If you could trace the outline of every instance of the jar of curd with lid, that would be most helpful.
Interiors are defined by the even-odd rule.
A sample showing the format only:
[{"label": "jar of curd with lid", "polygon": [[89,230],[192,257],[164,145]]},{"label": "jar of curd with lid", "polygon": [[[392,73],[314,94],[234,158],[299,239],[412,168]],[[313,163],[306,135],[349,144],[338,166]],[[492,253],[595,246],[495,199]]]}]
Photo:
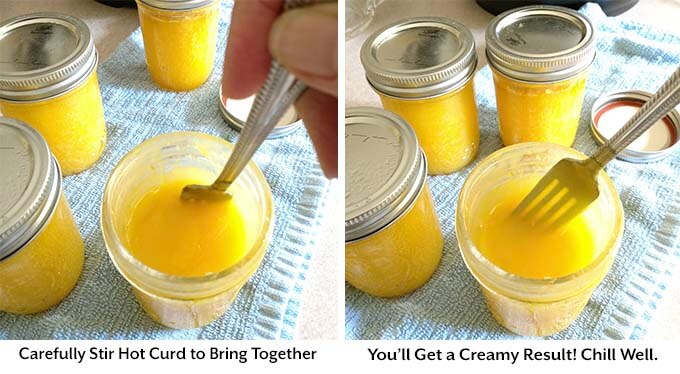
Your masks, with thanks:
[{"label": "jar of curd with lid", "polygon": [[348,282],[355,287],[371,295],[383,297],[396,297],[412,292],[427,282],[439,265],[443,248],[443,237],[426,177],[427,171],[426,158],[420,148],[415,134],[412,129],[403,119],[392,113],[378,108],[359,107],[347,109],[345,120],[346,173],[345,196],[345,275]]},{"label": "jar of curd with lid", "polygon": [[87,169],[99,159],[106,145],[106,126],[96,70],[98,57],[91,34],[86,24],[74,17],[56,13],[35,13],[17,17],[0,23],[0,73],[0,110],[6,116],[21,120],[38,130],[45,139],[61,167],[64,175],[71,175]]},{"label": "jar of curd with lid", "polygon": [[594,29],[586,17],[571,9],[554,6],[528,6],[508,11],[497,16],[486,29],[486,54],[494,79],[500,134],[504,145],[535,141],[548,142],[569,146],[573,144],[578,127],[588,71],[595,57]]},{"label": "jar of curd with lid", "polygon": [[529,142],[503,148],[480,162],[469,175],[459,196],[456,214],[456,231],[459,247],[467,267],[479,283],[491,314],[503,326],[516,334],[535,336],[552,335],[564,329],[578,317],[595,289],[609,271],[620,245],[623,229],[623,209],[616,190],[610,178],[602,170],[598,177],[600,195],[587,209],[565,225],[555,230],[542,229],[511,213],[545,173],[561,159],[566,157],[584,159],[584,155],[570,148],[556,144]]},{"label": "jar of curd with lid", "polygon": [[379,95],[384,108],[401,116],[415,129],[421,147],[428,159],[428,174],[448,174],[469,164],[477,154],[479,139],[479,130],[477,110],[472,80],[477,62],[474,39],[470,31],[462,24],[446,18],[426,17],[399,21],[375,32],[364,42],[360,54],[368,82]]},{"label": "jar of curd with lid", "polygon": [[146,63],[151,77],[161,88],[174,91],[186,91],[194,89],[202,85],[209,77],[213,67],[217,41],[218,24],[220,9],[220,0],[136,0],[137,2],[146,58]]},{"label": "jar of curd with lid", "polygon": [[84,260],[84,245],[62,189],[61,171],[46,142],[36,130],[21,121],[0,116],[0,195],[0,311],[19,314],[30,314],[44,311],[62,301],[72,290],[80,277]]},{"label": "jar of curd with lid", "polygon": [[251,275],[257,270],[264,256],[273,228],[273,203],[270,189],[260,169],[251,161],[230,187],[231,198],[210,200],[184,200],[180,198],[183,187],[189,184],[211,184],[220,173],[233,148],[232,144],[210,135],[192,132],[177,132],[161,135],[147,140],[124,156],[109,177],[103,196],[101,225],[105,243],[110,257],[120,273],[133,287],[133,291],[144,310],[156,321],[166,326],[179,329],[203,326],[219,318],[232,302]]}]

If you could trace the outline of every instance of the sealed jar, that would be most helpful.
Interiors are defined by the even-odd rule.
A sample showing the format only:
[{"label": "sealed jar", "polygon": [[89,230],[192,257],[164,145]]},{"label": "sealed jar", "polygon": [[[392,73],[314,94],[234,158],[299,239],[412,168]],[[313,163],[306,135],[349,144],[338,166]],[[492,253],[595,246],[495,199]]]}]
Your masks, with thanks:
[{"label": "sealed jar", "polygon": [[136,0],[137,2],[146,58],[146,63],[151,77],[161,88],[174,91],[186,91],[194,89],[202,85],[209,77],[213,67],[216,49],[220,4],[220,0]]},{"label": "sealed jar", "polygon": [[80,276],[84,260],[84,245],[62,189],[62,180],[59,165],[51,153],[46,142],[38,132],[24,122],[0,116],[0,195],[0,311],[19,314],[30,314],[44,311],[61,302],[73,289]]},{"label": "sealed jar", "polygon": [[56,13],[34,13],[14,18],[0,23],[0,56],[4,56],[0,64],[0,110],[6,116],[24,121],[39,131],[46,141],[61,167],[64,175],[71,175],[87,169],[99,159],[106,145],[106,126],[96,70],[98,57],[91,34],[86,24],[74,17]]},{"label": "sealed jar", "polygon": [[504,145],[535,141],[548,142],[569,146],[573,144],[578,127],[588,71],[595,57],[595,43],[593,27],[586,17],[568,8],[553,6],[527,6],[508,11],[495,17],[486,29],[486,54],[494,79],[500,134]]},{"label": "sealed jar", "polygon": [[477,64],[474,39],[470,31],[463,25],[450,19],[435,17],[425,17],[399,21],[377,31],[364,42],[360,54],[368,82],[378,94],[384,108],[401,116],[414,128],[420,145],[428,159],[428,174],[448,174],[469,164],[477,154],[479,139],[478,117],[472,78]]},{"label": "sealed jar", "polygon": [[437,268],[441,258],[443,246],[443,237],[427,181],[427,162],[412,129],[404,120],[393,113],[377,108],[358,107],[346,109],[345,126],[346,167],[345,197],[345,278],[351,285],[371,295],[383,297],[396,297],[412,292],[427,282]]},{"label": "sealed jar", "polygon": [[460,193],[456,214],[456,232],[461,253],[468,268],[479,284],[491,314],[503,326],[516,334],[536,336],[552,335],[566,328],[578,317],[595,289],[609,271],[620,245],[623,229],[623,210],[616,190],[610,178],[602,171],[598,177],[600,195],[585,211],[558,230],[546,231],[511,215],[512,211],[544,174],[559,160],[566,157],[584,159],[584,155],[568,147],[555,144],[529,142],[503,148],[483,160],[472,170]]},{"label": "sealed jar", "polygon": [[[131,284],[135,295],[143,308],[155,321],[169,327],[181,329],[203,326],[219,318],[230,305],[249,278],[258,268],[264,256],[273,229],[273,203],[270,189],[262,173],[251,161],[230,188],[231,198],[218,201],[194,201],[180,199],[181,190],[185,184],[210,184],[220,173],[233,148],[232,144],[210,135],[192,132],[177,132],[157,136],[142,143],[121,159],[109,178],[103,195],[101,224],[105,243],[110,257],[121,275]],[[234,204],[231,210],[223,210],[224,204]]]}]

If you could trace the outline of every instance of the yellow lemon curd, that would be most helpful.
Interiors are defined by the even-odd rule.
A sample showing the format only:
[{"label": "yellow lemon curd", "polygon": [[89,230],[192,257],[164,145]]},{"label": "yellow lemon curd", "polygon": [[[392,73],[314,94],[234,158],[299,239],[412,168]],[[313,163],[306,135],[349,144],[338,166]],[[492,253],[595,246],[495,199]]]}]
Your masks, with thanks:
[{"label": "yellow lemon curd", "polygon": [[[244,218],[240,208],[232,199],[218,200],[186,200],[179,198],[184,185],[197,183],[197,178],[188,177],[172,180],[147,193],[133,210],[128,226],[128,248],[131,254],[144,264],[156,270],[167,274],[188,277],[220,272],[237,263],[246,253]],[[198,178],[202,183],[207,178]]]},{"label": "yellow lemon curd", "polygon": [[381,230],[367,237],[346,244],[345,253],[345,278],[351,285],[371,295],[383,297],[396,297],[412,292],[427,282],[435,271],[440,261],[443,247],[443,237],[427,182],[409,211]]},{"label": "yellow lemon curd", "polygon": [[84,260],[84,246],[66,199],[62,193],[57,204],[56,209],[42,231],[27,244],[17,252],[0,262],[0,311],[21,314],[30,314],[44,311],[59,303],[69,294],[76,284],[80,276]]},{"label": "yellow lemon curd", "polygon": [[477,108],[474,94],[473,81],[471,80],[459,89],[434,98],[411,100],[401,99],[384,95],[379,93],[383,107],[403,117],[414,129],[417,135],[419,143],[428,160],[428,175],[448,174],[460,169],[469,164],[476,156],[479,143],[479,132]]},{"label": "yellow lemon curd", "polygon": [[162,88],[174,91],[185,91],[194,89],[202,85],[208,78],[212,70],[216,48],[219,13],[219,1],[197,9],[183,10],[165,10],[152,7],[145,4],[138,0],[137,2],[147,64],[152,79]]},{"label": "yellow lemon curd", "polygon": [[71,175],[87,169],[97,161],[105,148],[107,135],[102,101],[96,71],[94,69],[83,83],[75,88],[61,95],[43,100],[24,102],[0,100],[0,109],[5,116],[15,118],[25,122],[37,130],[44,137],[62,169],[63,175]]},{"label": "yellow lemon curd", "polygon": [[578,127],[587,77],[587,70],[574,77],[565,80],[552,83],[531,83],[514,80],[492,70],[494,81],[499,122],[499,129],[502,140],[505,145],[510,145],[523,142],[549,142],[569,146],[573,145]]}]

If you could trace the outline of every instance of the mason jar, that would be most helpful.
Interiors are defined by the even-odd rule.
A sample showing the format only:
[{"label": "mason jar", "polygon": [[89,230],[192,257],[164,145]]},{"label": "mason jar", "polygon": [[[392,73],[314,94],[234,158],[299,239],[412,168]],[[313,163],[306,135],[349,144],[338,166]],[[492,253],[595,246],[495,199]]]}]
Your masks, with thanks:
[{"label": "mason jar", "polygon": [[435,17],[424,17],[404,20],[391,24],[373,33],[363,44],[360,55],[368,82],[379,96],[383,107],[397,114],[408,122],[415,130],[420,145],[428,159],[428,174],[449,174],[464,167],[476,157],[479,143],[479,130],[477,110],[472,78],[477,64],[474,39],[470,31],[463,25],[450,19]]},{"label": "mason jar", "polygon": [[[539,238],[539,228],[523,227],[521,232],[529,232],[525,238],[518,238],[516,226],[504,236],[488,230],[492,210],[502,209],[506,199],[518,197],[517,201],[511,201],[513,207],[529,192],[535,183],[559,160],[566,157],[581,159],[586,158],[580,152],[558,144],[529,142],[506,147],[485,158],[471,172],[461,190],[456,211],[456,233],[460,250],[467,267],[479,284],[490,312],[500,325],[519,335],[539,336],[552,335],[566,328],[579,316],[594,290],[609,271],[621,243],[624,219],[622,206],[613,183],[603,170],[598,176],[600,195],[590,206],[575,219],[579,221],[569,236],[553,232],[550,241]],[[508,191],[522,185],[523,191],[515,190],[516,196]],[[522,240],[527,241],[532,245],[522,246]],[[580,251],[568,251],[564,248],[577,248]],[[489,235],[494,236],[494,241],[487,240]],[[563,243],[570,239],[569,247]],[[516,246],[520,249],[511,253]]]},{"label": "mason jar", "polygon": [[202,85],[208,78],[213,68],[217,41],[218,24],[220,8],[220,0],[136,0],[137,2],[146,58],[146,63],[151,77],[157,85],[164,89],[174,91],[186,91],[194,89]]},{"label": "mason jar", "polygon": [[417,289],[428,281],[438,266],[443,251],[443,237],[427,181],[427,162],[411,127],[401,118],[393,113],[378,108],[359,107],[347,109],[345,121],[346,172],[345,191],[345,278],[352,286],[374,296],[393,297],[404,295]]},{"label": "mason jar", "polygon": [[80,277],[84,260],[84,245],[63,191],[60,167],[42,136],[30,126],[18,120],[0,117],[0,207],[0,311],[18,314],[31,314],[44,311],[56,305],[69,295]]},{"label": "mason jar", "polygon": [[90,31],[85,23],[74,17],[57,13],[34,13],[17,17],[0,23],[0,53],[4,61],[0,66],[0,110],[6,116],[21,120],[33,127],[44,137],[62,169],[64,175],[71,175],[89,168],[99,159],[106,145],[106,125],[96,70],[98,57]]},{"label": "mason jar", "polygon": [[[133,248],[135,229],[132,225],[132,218],[142,199],[149,194],[162,190],[163,186],[181,179],[188,175],[201,175],[201,183],[211,183],[220,173],[233,148],[232,144],[210,135],[193,132],[175,132],[154,137],[142,143],[123,157],[109,177],[102,200],[101,219],[102,232],[109,255],[119,272],[132,286],[134,294],[147,314],[160,324],[177,329],[193,328],[205,325],[219,318],[234,300],[240,290],[259,266],[265,254],[273,228],[273,200],[268,184],[259,168],[251,161],[230,187],[230,204],[234,203],[243,214],[243,240],[241,244],[244,248],[242,257],[232,265],[217,271],[206,271],[200,274],[184,275],[159,270],[150,264],[150,260],[136,257]],[[196,224],[205,235],[223,227],[217,226],[212,228],[206,225],[221,225],[222,222],[199,222],[192,216],[184,219],[186,225],[175,229],[190,232]],[[178,266],[196,265],[201,259],[198,254],[183,256]],[[201,208],[209,209],[207,200],[196,204],[205,203]],[[221,246],[209,250],[230,250]],[[175,198],[180,201],[181,189]],[[164,256],[171,256],[169,248]],[[194,247],[201,246],[197,241]]]},{"label": "mason jar", "polygon": [[523,142],[548,142],[569,146],[573,144],[577,132],[589,69],[594,60],[596,46],[593,27],[585,16],[568,8],[542,5],[522,7],[505,12],[495,17],[486,29],[486,54],[494,79],[500,134],[505,146]]}]

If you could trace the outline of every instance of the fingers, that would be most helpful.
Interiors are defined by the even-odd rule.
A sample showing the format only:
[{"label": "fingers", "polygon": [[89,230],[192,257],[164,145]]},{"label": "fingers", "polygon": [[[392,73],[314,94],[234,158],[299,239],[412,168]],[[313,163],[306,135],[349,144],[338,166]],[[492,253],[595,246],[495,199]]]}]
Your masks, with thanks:
[{"label": "fingers", "polygon": [[323,92],[337,97],[337,3],[325,3],[288,11],[277,18],[272,27],[269,39],[269,49],[272,55],[276,59],[297,77],[311,87]]},{"label": "fingers", "polygon": [[272,24],[281,11],[283,0],[237,0],[233,10],[224,64],[224,71],[222,83],[223,92],[226,97],[240,99],[251,95],[261,87],[266,79],[271,59],[268,44],[269,35]]},{"label": "fingers", "polygon": [[338,143],[337,134],[338,127],[337,122],[337,98],[313,89],[308,89],[298,100],[295,105],[297,112],[303,120],[315,148],[322,169],[327,178],[337,178],[337,173]]}]

